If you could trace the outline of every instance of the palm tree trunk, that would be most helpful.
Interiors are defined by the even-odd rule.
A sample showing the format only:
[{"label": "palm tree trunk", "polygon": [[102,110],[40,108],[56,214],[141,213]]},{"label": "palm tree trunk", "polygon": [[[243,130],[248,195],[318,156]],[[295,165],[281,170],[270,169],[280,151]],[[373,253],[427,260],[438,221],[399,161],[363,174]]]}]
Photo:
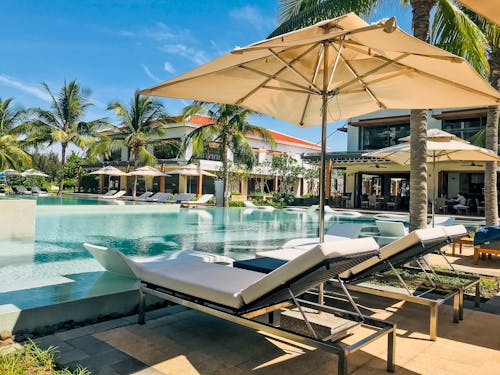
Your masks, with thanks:
[{"label": "palm tree trunk", "polygon": [[62,143],[61,146],[61,170],[60,176],[59,187],[58,196],[62,196],[64,184],[64,171],[66,160],[66,153],[67,143]]},{"label": "palm tree trunk", "polygon": [[[427,139],[427,110],[421,109],[412,109],[410,113],[410,130],[411,136],[410,141],[411,145],[410,166],[410,201],[409,205],[410,215],[410,231],[421,228],[425,228],[427,224],[427,147],[426,143]],[[436,3],[436,0],[410,0],[412,8],[412,26],[414,36],[426,42],[429,42],[430,11]]]},{"label": "palm tree trunk", "polygon": [[229,207],[229,200],[227,194],[227,193],[229,189],[228,183],[229,185],[229,171],[228,167],[227,150],[227,146],[224,140],[223,142],[222,151],[221,160],[222,158],[223,174],[223,207]]},{"label": "palm tree trunk", "polygon": [[[485,167],[485,222],[487,226],[494,226],[498,225],[498,209],[497,186],[497,162],[486,162]],[[486,147],[498,154],[498,130],[500,106],[492,106],[488,108],[486,128]],[[490,75],[490,81],[495,88],[500,89],[500,48],[495,48],[491,55],[489,60],[491,72]]]}]

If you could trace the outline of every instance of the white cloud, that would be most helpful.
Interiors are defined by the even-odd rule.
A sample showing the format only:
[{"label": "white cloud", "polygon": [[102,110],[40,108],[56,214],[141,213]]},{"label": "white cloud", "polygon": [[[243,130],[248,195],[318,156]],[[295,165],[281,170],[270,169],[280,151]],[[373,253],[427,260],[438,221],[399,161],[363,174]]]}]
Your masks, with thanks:
[{"label": "white cloud", "polygon": [[204,51],[195,49],[184,44],[167,44],[160,48],[165,52],[181,56],[199,65],[206,63],[210,60]]},{"label": "white cloud", "polygon": [[0,75],[0,84],[18,89],[45,101],[50,102],[51,100],[50,96],[47,92],[42,89],[32,85],[26,84],[14,78],[1,74]]},{"label": "white cloud", "polygon": [[273,25],[275,24],[274,18],[266,17],[261,13],[261,11],[258,7],[250,5],[246,5],[246,6],[239,8],[232,9],[229,14],[231,18],[241,21],[247,22],[260,31],[268,29],[270,24]]},{"label": "white cloud", "polygon": [[142,64],[141,65],[146,75],[154,81],[156,82],[160,82],[160,79],[154,75],[146,65]]},{"label": "white cloud", "polygon": [[172,74],[175,74],[176,72],[176,70],[170,62],[166,61],[165,60],[164,66],[164,70]]}]

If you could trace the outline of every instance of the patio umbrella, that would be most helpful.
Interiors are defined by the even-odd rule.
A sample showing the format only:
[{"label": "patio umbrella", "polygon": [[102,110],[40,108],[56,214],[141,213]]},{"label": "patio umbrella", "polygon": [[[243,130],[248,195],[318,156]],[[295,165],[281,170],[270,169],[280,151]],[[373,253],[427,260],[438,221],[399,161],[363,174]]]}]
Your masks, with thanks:
[{"label": "patio umbrella", "polygon": [[35,169],[29,169],[25,171],[20,174],[24,177],[49,177],[49,175],[45,173]]},{"label": "patio umbrella", "polygon": [[383,109],[398,109],[495,105],[499,102],[500,94],[479,76],[465,60],[413,37],[397,28],[394,17],[370,25],[353,13],[336,18],[320,22],[312,26],[259,42],[244,48],[239,48],[191,71],[142,91],[141,94],[207,101],[238,105],[305,127],[322,124],[322,147],[320,175],[320,241],[324,240],[324,220],[326,129],[327,123]]},{"label": "patio umbrella", "polygon": [[500,2],[497,0],[457,0],[461,3],[466,7],[470,9],[476,13],[497,24],[500,25]]},{"label": "patio umbrella", "polygon": [[[216,177],[216,175],[201,169],[197,166],[192,164],[191,165],[187,165],[180,168],[172,171],[168,171],[169,174],[177,174],[187,176],[189,177],[189,181],[191,176],[199,176]],[[190,180],[188,185],[190,186]]]},{"label": "patio umbrella", "polygon": [[17,175],[21,175],[19,174],[21,173],[13,169],[8,169],[1,171],[5,176]]},{"label": "patio umbrella", "polygon": [[[435,167],[438,162],[449,161],[500,161],[500,159],[495,153],[490,150],[473,145],[466,141],[454,135],[438,129],[429,129],[427,132],[427,160],[433,164],[434,190],[432,201],[432,221],[434,224],[435,205],[437,188],[436,187],[437,181],[435,171]],[[410,164],[410,136],[399,139],[402,143],[374,151],[363,154],[363,156],[378,158],[384,158],[402,165]]]},{"label": "patio umbrella", "polygon": [[124,172],[117,168],[112,166],[106,166],[95,171],[88,173],[90,174],[97,175],[101,175],[120,176],[126,176],[127,174],[128,173]]},{"label": "patio umbrella", "polygon": [[140,167],[133,171],[128,173],[127,175],[132,176],[153,176],[151,177],[160,176],[169,176],[168,174],[164,173],[153,167],[147,166],[143,166],[145,167]]}]

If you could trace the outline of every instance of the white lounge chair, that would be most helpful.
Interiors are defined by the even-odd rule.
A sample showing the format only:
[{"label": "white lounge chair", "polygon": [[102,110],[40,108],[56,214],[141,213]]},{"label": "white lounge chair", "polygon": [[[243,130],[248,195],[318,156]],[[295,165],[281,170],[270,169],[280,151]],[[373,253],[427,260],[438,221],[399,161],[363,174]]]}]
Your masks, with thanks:
[{"label": "white lounge chair", "polygon": [[446,216],[435,216],[434,219],[434,224],[431,218],[431,220],[428,225],[428,227],[448,226],[450,226],[454,225],[455,219],[454,217]]},{"label": "white lounge chair", "polygon": [[287,213],[313,213],[318,211],[319,209],[319,205],[312,205],[309,207],[285,207],[283,211]]},{"label": "white lounge chair", "polygon": [[201,196],[195,201],[181,201],[181,207],[194,207],[207,206],[209,201],[215,196],[212,194],[205,194]]},{"label": "white lounge chair", "polygon": [[170,193],[164,193],[154,201],[157,203],[169,203],[174,200],[171,199],[172,194]]},{"label": "white lounge chair", "polygon": [[[359,263],[340,275],[338,279],[342,284],[347,283],[347,288],[365,293],[412,302],[430,307],[430,340],[437,340],[437,315],[439,306],[453,297],[454,314],[452,320],[456,323],[463,318],[463,293],[466,288],[476,286],[476,306],[479,306],[479,277],[455,274],[463,281],[455,285],[424,279],[428,284],[429,280],[434,284],[426,290],[412,293],[396,269],[413,260],[417,261],[423,272],[428,272],[421,264],[427,265],[424,256],[433,252],[439,252],[444,256],[441,248],[455,239],[460,238],[467,234],[465,227],[460,225],[440,228],[429,228],[417,230],[381,248],[379,255]],[[392,270],[405,288],[399,291],[396,287],[386,288],[377,284],[372,284],[365,282],[374,276]],[[295,259],[308,250],[293,248],[295,249],[282,249],[266,253],[266,257],[284,261],[289,261]],[[453,277],[450,273],[438,273],[442,276]],[[437,298],[431,294],[435,291]],[[408,272],[414,272],[410,268]]]},{"label": "white lounge chair", "polygon": [[246,208],[257,210],[268,211],[272,211],[276,209],[272,206],[265,206],[267,205],[262,206],[258,206],[253,203],[249,201],[244,201],[244,204]]},{"label": "white lounge chair", "polygon": [[106,197],[111,196],[117,193],[117,190],[110,190],[104,194],[98,196],[101,197]]},{"label": "white lounge chair", "polygon": [[372,217],[376,220],[386,221],[403,222],[409,222],[409,215],[382,213],[384,214],[377,214]]},{"label": "white lounge chair", "polygon": [[[374,241],[369,239],[356,239],[337,243],[333,246],[321,244],[268,274],[197,261],[171,260],[159,263],[137,263],[115,250],[88,244],[83,245],[107,270],[141,280],[139,311],[139,324],[145,324],[145,294],[151,295],[258,330],[266,332],[317,348],[324,348],[339,355],[338,373],[342,375],[347,374],[347,358],[349,354],[363,347],[363,343],[388,335],[387,370],[394,371],[394,354],[395,326],[391,323],[354,313],[337,310],[331,307],[308,302],[297,298],[311,288],[343,272],[364,259],[368,259],[378,253],[378,247]],[[305,332],[298,333],[275,326],[272,321],[265,323],[254,318],[264,315],[285,313],[289,304],[295,305],[307,326]],[[342,322],[331,335],[318,337],[302,307],[319,311],[325,314],[342,314]],[[365,333],[361,331],[356,342],[349,344],[339,342],[359,325],[367,326],[370,330]]]},{"label": "white lounge chair", "polygon": [[399,238],[404,236],[408,234],[408,228],[406,228],[402,222],[397,222],[377,220],[375,222],[377,227],[379,231],[379,235],[385,237]]},{"label": "white lounge chair", "polygon": [[325,206],[325,213],[328,214],[339,217],[348,218],[355,218],[360,217],[363,215],[362,214],[356,211],[340,210],[335,210],[333,209],[329,206]]},{"label": "white lounge chair", "polygon": [[153,192],[144,192],[144,193],[137,197],[136,196],[136,200],[140,201],[144,201],[145,200],[153,195]]},{"label": "white lounge chair", "polygon": [[159,199],[163,197],[168,194],[171,195],[170,193],[158,192],[151,196],[144,199],[144,201],[151,202],[155,202]]},{"label": "white lounge chair", "polygon": [[125,195],[126,193],[126,191],[125,190],[121,190],[112,195],[106,196],[102,196],[98,198],[105,199],[117,199]]}]

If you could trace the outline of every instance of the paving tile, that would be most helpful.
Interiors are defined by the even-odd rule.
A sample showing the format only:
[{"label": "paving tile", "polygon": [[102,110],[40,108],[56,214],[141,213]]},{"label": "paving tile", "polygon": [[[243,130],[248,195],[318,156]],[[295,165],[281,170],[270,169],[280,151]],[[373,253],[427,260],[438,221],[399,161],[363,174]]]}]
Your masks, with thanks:
[{"label": "paving tile", "polygon": [[86,327],[82,327],[66,331],[60,332],[55,334],[55,336],[62,340],[68,340],[90,334],[92,330],[92,326],[84,326]]},{"label": "paving tile", "polygon": [[58,363],[64,366],[72,362],[86,359],[90,357],[88,354],[83,351],[79,349],[73,349],[73,350],[62,352],[57,356],[57,363]]},{"label": "paving tile", "polygon": [[142,362],[136,359],[132,358],[128,358],[127,360],[121,361],[110,366],[112,369],[122,375],[133,374],[140,371],[145,369],[149,367],[148,366]]},{"label": "paving tile", "polygon": [[107,343],[92,336],[88,335],[89,336],[84,336],[75,338],[67,341],[67,343],[76,348],[81,350],[86,353],[90,355],[94,355],[100,353],[113,349],[113,347]]}]

